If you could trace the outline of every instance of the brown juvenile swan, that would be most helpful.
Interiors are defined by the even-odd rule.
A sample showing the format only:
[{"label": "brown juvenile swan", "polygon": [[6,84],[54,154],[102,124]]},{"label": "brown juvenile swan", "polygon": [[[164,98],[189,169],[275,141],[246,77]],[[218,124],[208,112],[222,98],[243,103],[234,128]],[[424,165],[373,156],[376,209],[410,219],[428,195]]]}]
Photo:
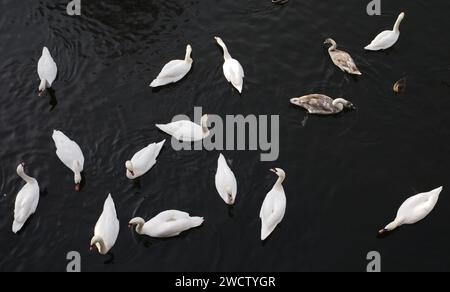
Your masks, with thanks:
[{"label": "brown juvenile swan", "polygon": [[330,115],[337,114],[343,111],[345,108],[350,109],[355,109],[355,106],[350,102],[346,100],[341,98],[333,100],[333,99],[325,95],[317,94],[308,95],[291,99],[291,103],[306,109],[310,114],[323,115]]},{"label": "brown juvenile swan", "polygon": [[337,50],[337,44],[333,39],[329,38],[323,43],[326,44],[330,44],[331,46],[328,50],[328,51],[333,62],[333,63],[343,71],[354,75],[362,75],[362,74],[357,67],[352,57],[346,52],[339,50]]}]

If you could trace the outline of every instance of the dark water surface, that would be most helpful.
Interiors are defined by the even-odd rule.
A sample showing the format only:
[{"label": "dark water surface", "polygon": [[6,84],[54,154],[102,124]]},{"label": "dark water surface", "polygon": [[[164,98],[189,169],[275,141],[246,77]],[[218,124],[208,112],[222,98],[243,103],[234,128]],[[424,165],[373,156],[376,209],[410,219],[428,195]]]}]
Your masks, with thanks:
[{"label": "dark water surface", "polygon": [[[128,0],[82,1],[82,17],[69,17],[65,10],[68,0],[0,0],[0,271],[65,271],[67,252],[80,251],[83,271],[364,271],[368,251],[381,251],[384,271],[450,271],[450,113],[450,59],[448,33],[450,4],[449,0],[413,1],[383,1],[383,16],[370,18],[366,13],[367,0],[315,1],[292,0],[285,6],[272,5],[270,0],[225,1],[211,0]],[[205,112],[219,114],[280,114],[281,156],[275,163],[262,163],[258,152],[225,152],[238,179],[239,191],[236,206],[230,211],[215,191],[214,181],[218,152],[175,152],[168,145],[164,148],[154,169],[137,184],[127,181],[123,163],[146,144],[168,138],[154,127],[155,123],[168,122],[177,114],[193,115],[193,106],[201,106]],[[138,236],[127,229],[127,221],[134,216],[149,218],[166,209],[182,210],[207,218],[204,226],[175,239],[155,240]],[[394,217],[398,207],[408,196],[442,186],[446,187],[434,212],[420,224],[404,228],[382,240],[376,238],[376,232]],[[288,175],[285,185],[288,202],[285,220],[265,244],[260,243],[259,212],[263,199],[275,181],[274,175],[267,170],[273,167],[283,167]],[[105,264],[108,258],[89,252],[89,242],[108,192],[113,194],[121,224],[121,233],[114,249],[114,263]],[[30,174],[38,179],[43,192],[37,212],[18,236],[11,232],[15,196],[23,184],[14,171],[20,161],[26,161]],[[289,98],[315,92],[351,99],[359,109],[336,117],[310,117],[303,128],[304,112],[290,105]],[[84,151],[86,184],[81,194],[73,191],[73,174],[57,159],[51,135],[53,129],[59,129],[78,142]],[[194,67],[186,79],[176,85],[153,91],[148,85],[167,61],[183,57],[188,42],[193,46]],[[212,38],[217,35],[223,37],[233,56],[242,63],[247,76],[243,95],[239,96],[225,81],[222,71],[222,54]],[[55,85],[56,99],[36,96],[39,83],[36,68],[44,44],[49,47],[59,67],[59,75]],[[334,37],[343,49],[350,51],[364,74],[360,79],[346,76],[333,66],[322,44],[326,37]],[[399,43],[388,52],[367,53],[363,49],[377,33],[392,26],[401,10],[407,13]],[[394,96],[392,83],[405,76],[409,77],[407,93]]]}]

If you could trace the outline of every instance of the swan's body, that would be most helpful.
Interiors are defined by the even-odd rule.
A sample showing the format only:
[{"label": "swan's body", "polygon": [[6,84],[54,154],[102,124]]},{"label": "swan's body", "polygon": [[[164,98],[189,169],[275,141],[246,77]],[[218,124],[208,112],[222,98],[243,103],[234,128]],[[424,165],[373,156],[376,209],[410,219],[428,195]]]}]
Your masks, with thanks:
[{"label": "swan's body", "polygon": [[200,125],[187,120],[180,121],[174,122],[167,124],[158,124],[155,126],[162,131],[170,135],[176,139],[183,142],[195,142],[200,141],[204,139],[209,136],[210,132],[207,125],[208,120],[208,116],[204,115],[201,119]]},{"label": "swan's body", "polygon": [[55,81],[57,74],[57,66],[49,51],[47,47],[44,47],[42,54],[38,62],[38,74],[41,81],[39,88],[39,93],[42,94],[47,88],[51,88],[54,81]]},{"label": "swan's body", "polygon": [[100,254],[105,255],[110,251],[115,244],[119,234],[120,226],[116,211],[114,202],[110,194],[105,202],[103,211],[95,227],[94,236],[91,241],[91,246],[93,249],[95,246]]},{"label": "swan's body", "polygon": [[17,174],[26,182],[25,186],[21,189],[17,195],[15,203],[14,218],[14,222],[11,230],[15,233],[18,233],[22,228],[31,215],[35,214],[39,201],[40,195],[40,191],[39,186],[37,180],[25,174],[24,168],[24,164],[20,164],[17,169]]},{"label": "swan's body", "polygon": [[337,49],[337,43],[332,39],[327,39],[324,44],[331,44],[331,46],[328,50],[330,56],[334,64],[344,72],[355,75],[363,75],[357,67],[352,57],[346,52]]},{"label": "swan's body", "polygon": [[260,216],[262,223],[261,236],[261,240],[266,240],[275,229],[282,221],[284,217],[286,209],[286,204],[287,202],[284,189],[282,184],[286,176],[285,172],[281,169],[274,169],[270,171],[272,171],[278,175],[279,177],[277,181],[272,189],[267,195],[265,199],[261,209]]},{"label": "swan's body", "polygon": [[396,218],[393,222],[389,224],[382,230],[378,233],[383,234],[387,232],[392,231],[403,225],[407,225],[414,224],[422,220],[430,214],[435,207],[438,201],[440,194],[443,190],[443,186],[427,193],[422,193],[412,197],[408,199],[403,203],[398,212]]},{"label": "swan's body", "polygon": [[188,74],[192,67],[193,59],[191,58],[192,48],[189,44],[186,50],[186,55],[184,60],[174,60],[165,65],[160,73],[156,79],[151,83],[150,87],[158,87],[177,82],[184,78]]},{"label": "swan's body", "polygon": [[344,99],[339,98],[334,100],[326,95],[316,94],[313,94],[291,99],[291,103],[298,106],[305,108],[311,114],[324,115],[328,115],[337,114],[343,111],[345,108],[350,109],[355,109],[354,105],[350,102]]},{"label": "swan's body", "polygon": [[218,160],[218,165],[216,174],[215,179],[216,188],[219,194],[226,204],[231,205],[235,203],[237,192],[237,182],[234,174],[228,165],[224,157],[221,153]]},{"label": "swan's body", "polygon": [[63,133],[55,130],[52,135],[56,148],[56,153],[59,159],[70,169],[74,172],[75,189],[79,192],[82,178],[81,174],[84,169],[84,156],[81,149],[78,144],[70,139]]},{"label": "swan's body", "polygon": [[161,213],[146,223],[143,218],[135,218],[130,221],[130,226],[136,226],[136,232],[141,235],[146,235],[155,238],[167,238],[174,237],[179,235],[183,232],[188,230],[202,225],[205,219],[201,217],[192,217],[187,213],[179,211],[174,210],[170,210]]},{"label": "swan's body", "polygon": [[125,165],[127,170],[126,172],[127,178],[131,179],[135,179],[142,176],[148,172],[156,164],[156,160],[160,153],[165,143],[165,140],[157,144],[157,143],[151,144],[145,148],[141,150],[134,155],[130,161],[127,161]]},{"label": "swan's body", "polygon": [[221,38],[215,37],[217,42],[222,48],[224,52],[224,60],[223,71],[227,81],[231,83],[240,93],[242,93],[245,74],[242,65],[237,60],[232,58],[229,52],[227,47]]},{"label": "swan's body", "polygon": [[390,30],[384,31],[377,36],[371,43],[371,44],[365,47],[366,50],[373,51],[385,50],[390,48],[395,45],[398,40],[400,36],[400,26],[405,16],[405,13],[401,13],[398,18],[394,26],[393,30]]}]

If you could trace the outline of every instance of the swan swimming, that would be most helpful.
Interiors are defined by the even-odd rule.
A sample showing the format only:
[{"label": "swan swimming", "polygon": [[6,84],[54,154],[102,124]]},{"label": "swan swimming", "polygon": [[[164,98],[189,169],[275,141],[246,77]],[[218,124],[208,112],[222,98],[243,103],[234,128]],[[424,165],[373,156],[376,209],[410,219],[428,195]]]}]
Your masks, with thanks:
[{"label": "swan swimming", "polygon": [[38,74],[41,81],[39,87],[39,94],[41,97],[47,88],[51,88],[54,81],[55,81],[57,74],[57,66],[49,51],[47,47],[44,47],[42,54],[38,62]]},{"label": "swan swimming", "polygon": [[228,165],[224,157],[221,153],[218,160],[218,165],[216,174],[215,179],[216,188],[219,194],[226,204],[230,205],[234,205],[236,199],[237,191],[237,182],[234,174]]},{"label": "swan swimming", "polygon": [[12,227],[12,231],[17,234],[22,228],[31,215],[35,213],[39,202],[40,194],[40,189],[37,180],[27,175],[24,170],[25,164],[23,163],[17,167],[17,173],[26,183],[17,195],[15,203],[14,218],[13,226]]},{"label": "swan swimming", "polygon": [[201,217],[192,217],[187,213],[175,210],[170,210],[161,213],[146,223],[144,219],[138,217],[131,220],[129,224],[130,228],[136,225],[136,232],[141,235],[146,235],[155,238],[168,238],[177,236],[181,234],[181,233],[190,229],[198,227],[202,225],[205,219]]},{"label": "swan swimming", "polygon": [[126,169],[126,175],[128,179],[132,180],[142,176],[148,172],[156,164],[157,160],[156,160],[160,153],[166,141],[165,140],[157,144],[157,143],[151,144],[145,148],[141,150],[134,155],[131,160],[127,161],[125,165]]},{"label": "swan swimming", "polygon": [[242,94],[243,86],[243,80],[245,76],[243,68],[241,64],[236,60],[232,58],[229,52],[227,47],[223,41],[220,37],[215,37],[215,39],[222,48],[224,53],[224,59],[225,61],[223,67],[223,71],[226,78],[228,82],[229,82],[238,90],[240,94]]},{"label": "swan swimming", "polygon": [[329,38],[323,43],[326,44],[330,44],[331,46],[328,50],[330,56],[334,64],[338,67],[344,72],[355,75],[363,75],[357,67],[353,59],[350,55],[349,53],[342,51],[337,49],[337,44],[333,39]]},{"label": "swan swimming", "polygon": [[105,255],[109,253],[109,252],[115,244],[119,234],[120,226],[116,211],[115,205],[110,193],[104,204],[104,208],[102,213],[95,227],[94,236],[91,241],[91,250],[96,248],[100,254]]},{"label": "swan swimming", "polygon": [[65,165],[67,167],[73,171],[74,173],[75,190],[80,192],[80,186],[82,178],[81,174],[84,169],[84,156],[81,149],[77,143],[68,138],[65,134],[60,131],[54,130],[52,137],[54,141],[55,145],[57,149],[56,153],[58,157]]},{"label": "swan swimming", "polygon": [[324,115],[328,115],[337,114],[341,112],[345,109],[355,109],[355,106],[350,102],[344,99],[340,98],[334,100],[326,95],[316,94],[312,94],[301,97],[291,99],[291,103],[298,106],[305,108],[311,114]]},{"label": "swan swimming", "polygon": [[195,142],[200,141],[204,139],[209,136],[210,132],[208,128],[208,115],[204,115],[201,119],[200,125],[187,120],[180,121],[174,122],[167,124],[158,124],[155,126],[162,131],[170,135],[176,139],[183,142]]},{"label": "swan swimming", "polygon": [[260,216],[262,222],[261,235],[261,239],[262,241],[266,240],[275,229],[282,221],[284,217],[286,209],[286,204],[287,202],[284,189],[282,184],[285,179],[286,175],[283,169],[276,168],[271,170],[273,172],[277,174],[279,178],[272,189],[267,195],[265,199],[261,209]]},{"label": "swan swimming", "polygon": [[392,223],[388,224],[385,228],[379,231],[379,234],[382,235],[386,233],[394,230],[403,225],[409,225],[414,224],[422,220],[428,216],[432,212],[436,205],[438,201],[440,195],[444,187],[440,187],[427,193],[422,193],[412,197],[406,200],[402,205],[398,211],[396,219]]},{"label": "swan swimming", "polygon": [[365,47],[365,50],[374,51],[385,50],[390,48],[395,45],[398,40],[400,36],[400,26],[406,14],[402,12],[398,17],[398,18],[396,22],[392,31],[391,30],[387,30],[381,33],[373,40],[371,44]]},{"label": "swan swimming", "polygon": [[192,48],[189,44],[186,49],[186,55],[184,60],[174,60],[165,65],[162,70],[158,76],[149,86],[154,88],[177,82],[184,78],[189,72],[192,68],[193,60],[191,57],[192,52]]}]

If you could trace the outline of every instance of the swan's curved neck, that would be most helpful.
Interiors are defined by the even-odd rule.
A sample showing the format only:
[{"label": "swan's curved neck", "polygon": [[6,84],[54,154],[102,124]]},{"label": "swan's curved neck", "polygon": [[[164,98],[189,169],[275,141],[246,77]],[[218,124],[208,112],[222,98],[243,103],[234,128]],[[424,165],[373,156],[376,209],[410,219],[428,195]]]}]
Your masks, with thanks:
[{"label": "swan's curved neck", "polygon": [[403,219],[401,218],[397,218],[396,220],[389,224],[385,227],[385,230],[390,231],[392,231],[396,229],[402,225],[403,223]]},{"label": "swan's curved neck", "polygon": [[136,231],[137,233],[142,235],[142,231],[144,224],[145,223],[140,223],[136,225]]},{"label": "swan's curved neck", "polygon": [[337,99],[333,101],[333,104],[334,106],[337,110],[337,112],[340,112],[344,110],[344,105],[345,101],[342,99]]},{"label": "swan's curved neck", "polygon": [[191,57],[191,52],[189,49],[186,53],[185,60],[186,62],[190,63],[194,62],[193,61]]},{"label": "swan's curved neck", "polygon": [[232,58],[225,43],[221,42],[219,42],[219,44],[222,48],[224,53],[224,59],[227,60],[232,59]]},{"label": "swan's curved neck", "polygon": [[19,171],[18,174],[25,182],[29,183],[33,183],[35,182],[34,178],[33,178],[29,176],[23,171]]},{"label": "swan's curved neck", "polygon": [[284,182],[285,178],[285,176],[279,176],[278,181],[277,179],[276,186],[278,187],[282,187],[282,183]]},{"label": "swan's curved neck", "polygon": [[393,32],[399,33],[400,31],[400,26],[402,22],[403,18],[404,17],[400,16],[399,17],[396,22],[393,29],[395,31]]},{"label": "swan's curved neck", "polygon": [[103,254],[106,252],[106,246],[104,240],[100,237],[96,237],[93,242],[97,247],[98,248],[100,253]]},{"label": "swan's curved neck", "polygon": [[42,79],[39,86],[39,91],[45,91],[47,82],[45,79]]},{"label": "swan's curved neck", "polygon": [[331,46],[328,51],[331,52],[336,50],[337,48],[337,43],[335,41],[331,41]]}]

